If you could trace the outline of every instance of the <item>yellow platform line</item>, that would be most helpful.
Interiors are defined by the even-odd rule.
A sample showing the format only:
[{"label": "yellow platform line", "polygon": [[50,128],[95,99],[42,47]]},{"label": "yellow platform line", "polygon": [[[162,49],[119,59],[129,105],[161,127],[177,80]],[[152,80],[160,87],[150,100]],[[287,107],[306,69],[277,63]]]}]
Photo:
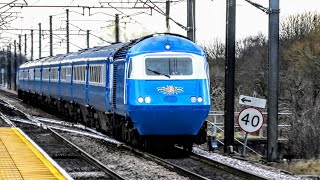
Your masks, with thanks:
[{"label": "yellow platform line", "polygon": [[0,128],[0,175],[0,179],[62,179],[66,179],[60,172],[37,148],[33,146],[31,142],[25,137],[15,128]]}]

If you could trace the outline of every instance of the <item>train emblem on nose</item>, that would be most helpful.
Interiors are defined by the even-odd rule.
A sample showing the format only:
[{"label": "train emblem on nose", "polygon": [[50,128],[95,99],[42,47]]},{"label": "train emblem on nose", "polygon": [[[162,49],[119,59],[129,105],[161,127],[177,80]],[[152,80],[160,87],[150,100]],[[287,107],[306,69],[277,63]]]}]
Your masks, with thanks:
[{"label": "train emblem on nose", "polygon": [[184,92],[183,89],[183,87],[179,87],[171,86],[167,85],[166,87],[157,87],[157,91],[164,94],[169,95],[180,94],[178,93]]}]

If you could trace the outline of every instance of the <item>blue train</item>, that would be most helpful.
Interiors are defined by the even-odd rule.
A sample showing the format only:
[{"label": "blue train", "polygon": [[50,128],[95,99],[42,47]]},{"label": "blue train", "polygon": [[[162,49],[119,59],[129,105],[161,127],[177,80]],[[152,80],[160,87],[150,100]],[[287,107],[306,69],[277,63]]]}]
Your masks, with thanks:
[{"label": "blue train", "polygon": [[76,122],[80,122],[96,128],[119,139],[143,146],[147,149],[155,144],[178,144],[190,149],[193,143],[204,143],[206,139],[206,125],[205,120],[210,110],[209,75],[209,68],[204,51],[194,43],[182,36],[174,34],[154,34],[124,43],[120,43],[87,49],[72,53],[26,62],[19,67],[17,73],[17,82],[18,96],[25,101],[36,106],[45,108],[53,112],[58,112]]}]

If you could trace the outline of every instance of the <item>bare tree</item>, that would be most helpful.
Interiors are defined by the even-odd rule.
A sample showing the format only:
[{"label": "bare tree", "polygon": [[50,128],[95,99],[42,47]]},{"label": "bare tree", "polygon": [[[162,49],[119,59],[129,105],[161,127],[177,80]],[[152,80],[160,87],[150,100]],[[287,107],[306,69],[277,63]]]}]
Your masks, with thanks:
[{"label": "bare tree", "polygon": [[210,68],[210,85],[211,89],[210,91],[211,95],[212,107],[213,110],[221,111],[224,107],[224,61],[225,45],[222,43],[217,39],[216,38],[213,42],[205,46],[204,47],[205,50],[207,54],[209,66]]},{"label": "bare tree", "polygon": [[267,60],[268,56],[268,44],[267,40],[265,36],[261,34],[257,36],[252,36],[248,37],[237,43],[238,55],[236,67],[236,79],[237,87],[239,88],[239,92],[243,94],[251,95],[253,91],[257,92],[260,97],[267,98],[267,74],[268,66]]},{"label": "bare tree", "polygon": [[282,59],[285,65],[285,76],[282,76],[281,83],[285,88],[282,89],[286,92],[281,94],[283,98],[291,102],[293,115],[291,123],[292,129],[289,138],[290,152],[301,158],[305,158],[320,157],[320,120],[320,66],[320,15],[312,13],[305,13],[305,14],[293,16],[288,18],[288,21],[283,22],[282,40],[284,47],[282,50]]},{"label": "bare tree", "polygon": [[288,17],[281,22],[281,38],[283,41],[287,41],[289,42],[296,39],[302,38],[306,36],[307,36],[318,27],[319,27],[320,23],[320,14],[319,14],[315,12],[307,12],[300,14],[292,15]]}]

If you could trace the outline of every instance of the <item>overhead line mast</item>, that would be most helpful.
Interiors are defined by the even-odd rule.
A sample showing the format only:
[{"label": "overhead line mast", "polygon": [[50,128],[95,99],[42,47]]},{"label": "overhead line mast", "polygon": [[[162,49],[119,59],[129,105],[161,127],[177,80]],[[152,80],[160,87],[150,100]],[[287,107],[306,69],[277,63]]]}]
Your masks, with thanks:
[{"label": "overhead line mast", "polygon": [[249,0],[244,0],[252,5],[261,10],[269,15],[269,45],[268,49],[269,49],[268,55],[269,60],[268,79],[268,109],[267,124],[268,122],[267,131],[267,157],[268,161],[279,161],[278,142],[278,105],[279,83],[278,85],[279,79],[279,12],[280,14],[279,5],[279,0],[269,0],[269,8],[266,8],[260,5]]},{"label": "overhead line mast", "polygon": [[232,154],[234,145],[234,95],[235,91],[234,87],[235,81],[235,35],[236,5],[236,0],[227,0],[226,29],[226,38],[225,61],[225,106],[224,110],[225,117],[224,128],[225,126],[224,135],[224,152],[227,154]]},{"label": "overhead line mast", "polygon": [[67,17],[66,22],[66,37],[67,49],[67,53],[69,53],[69,49],[70,51],[69,46],[69,9],[66,9],[66,19]]}]

